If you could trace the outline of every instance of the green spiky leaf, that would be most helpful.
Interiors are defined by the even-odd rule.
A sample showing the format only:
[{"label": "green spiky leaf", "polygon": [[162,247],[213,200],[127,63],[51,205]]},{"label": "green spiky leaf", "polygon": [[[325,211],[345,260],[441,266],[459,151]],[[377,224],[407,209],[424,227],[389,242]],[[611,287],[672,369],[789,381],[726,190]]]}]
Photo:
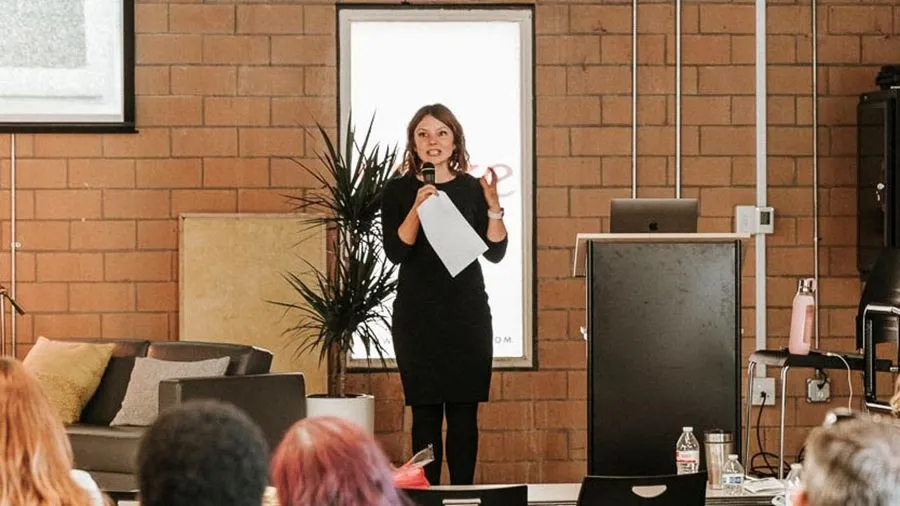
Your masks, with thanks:
[{"label": "green spiky leaf", "polygon": [[[329,230],[327,247],[335,262],[331,272],[323,271],[307,263],[303,273],[286,272],[282,275],[297,296],[295,301],[271,301],[284,308],[295,319],[284,332],[295,354],[318,353],[320,362],[333,357],[343,360],[350,351],[356,337],[369,355],[374,351],[383,362],[385,351],[376,333],[378,326],[390,328],[388,304],[397,290],[396,266],[389,262],[382,251],[380,213],[382,195],[389,181],[396,176],[397,148],[386,148],[371,140],[373,117],[364,135],[359,138],[350,118],[341,151],[322,125],[316,125],[324,147],[317,155],[318,162],[314,167],[294,159],[297,167],[317,182],[318,188],[287,195],[295,211],[308,213],[301,216],[301,226],[308,228],[324,225]],[[329,396],[342,396],[345,370],[342,364],[329,363]]]}]

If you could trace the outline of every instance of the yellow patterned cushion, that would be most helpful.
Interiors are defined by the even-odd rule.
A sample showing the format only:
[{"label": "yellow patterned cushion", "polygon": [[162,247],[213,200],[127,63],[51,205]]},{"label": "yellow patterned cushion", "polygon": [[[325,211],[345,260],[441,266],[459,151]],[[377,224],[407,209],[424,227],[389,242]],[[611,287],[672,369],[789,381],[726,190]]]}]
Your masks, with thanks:
[{"label": "yellow patterned cushion", "polygon": [[50,402],[56,409],[63,423],[70,424],[78,421],[82,410],[94,394],[115,348],[115,344],[98,344],[49,340],[41,335],[23,361],[24,366],[37,378]]}]

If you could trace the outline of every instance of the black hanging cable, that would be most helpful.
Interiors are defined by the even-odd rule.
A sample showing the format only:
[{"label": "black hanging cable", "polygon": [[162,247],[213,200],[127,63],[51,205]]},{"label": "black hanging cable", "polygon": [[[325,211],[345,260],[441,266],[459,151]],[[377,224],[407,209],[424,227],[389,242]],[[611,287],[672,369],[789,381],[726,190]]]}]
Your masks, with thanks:
[{"label": "black hanging cable", "polygon": [[[778,478],[777,466],[769,462],[769,456],[778,459],[777,455],[765,451],[761,435],[761,419],[766,397],[765,392],[761,392],[762,401],[760,404],[756,422],[756,435],[759,451],[751,457],[749,466],[750,466],[749,472],[762,478],[771,477]],[[755,463],[760,456],[764,463],[758,467]],[[786,476],[789,471],[789,466],[785,463],[784,468],[785,470],[784,475]]]}]

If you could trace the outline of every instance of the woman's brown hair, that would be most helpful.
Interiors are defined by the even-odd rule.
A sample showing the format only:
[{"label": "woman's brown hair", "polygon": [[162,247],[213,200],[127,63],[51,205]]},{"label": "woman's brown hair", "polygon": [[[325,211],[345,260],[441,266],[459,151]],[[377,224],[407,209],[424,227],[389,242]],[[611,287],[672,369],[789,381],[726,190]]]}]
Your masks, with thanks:
[{"label": "woman's brown hair", "polygon": [[63,425],[55,410],[51,406],[36,379],[17,360],[0,356],[0,504],[28,506],[86,506],[91,504],[88,493],[77,484],[71,476],[73,459],[71,447]]},{"label": "woman's brown hair", "polygon": [[449,169],[454,172],[467,172],[469,167],[469,156],[467,151],[463,129],[456,117],[445,105],[438,103],[422,106],[414,115],[407,126],[407,143],[403,163],[403,170],[418,174],[422,164],[422,160],[415,151],[415,129],[426,116],[431,116],[449,127],[454,136],[454,151],[449,160]]}]

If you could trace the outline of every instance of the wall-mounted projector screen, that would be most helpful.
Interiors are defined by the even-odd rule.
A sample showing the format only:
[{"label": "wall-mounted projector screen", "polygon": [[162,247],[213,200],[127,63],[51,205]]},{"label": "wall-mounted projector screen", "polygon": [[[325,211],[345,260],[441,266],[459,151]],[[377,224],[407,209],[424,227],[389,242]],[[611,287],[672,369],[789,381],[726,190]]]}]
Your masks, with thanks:
[{"label": "wall-mounted projector screen", "polygon": [[134,132],[134,0],[0,0],[0,122],[0,132]]}]

